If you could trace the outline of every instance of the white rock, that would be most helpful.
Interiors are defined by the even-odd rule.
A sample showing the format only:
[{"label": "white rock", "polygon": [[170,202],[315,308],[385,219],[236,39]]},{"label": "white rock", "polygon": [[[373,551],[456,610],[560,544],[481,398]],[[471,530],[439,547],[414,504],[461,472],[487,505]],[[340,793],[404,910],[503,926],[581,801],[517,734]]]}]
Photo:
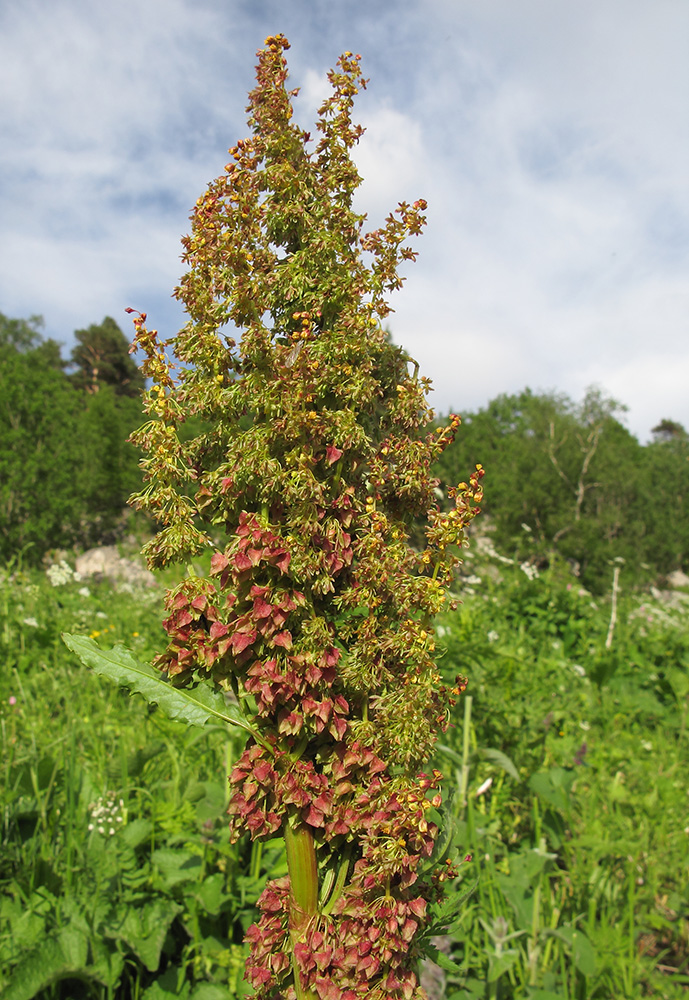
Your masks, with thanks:
[{"label": "white rock", "polygon": [[152,573],[139,564],[119,556],[116,546],[101,546],[89,550],[78,557],[75,564],[77,573],[83,578],[88,577],[97,577],[106,578],[115,583],[122,582],[142,586],[154,586],[156,581]]}]

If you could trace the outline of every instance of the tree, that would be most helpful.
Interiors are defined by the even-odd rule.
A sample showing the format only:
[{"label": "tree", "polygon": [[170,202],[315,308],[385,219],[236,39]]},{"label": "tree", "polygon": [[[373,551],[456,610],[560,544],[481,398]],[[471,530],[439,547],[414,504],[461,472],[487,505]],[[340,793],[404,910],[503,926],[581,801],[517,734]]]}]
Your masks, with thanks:
[{"label": "tree", "polygon": [[[638,516],[644,520],[645,529],[642,540],[644,559],[658,568],[659,572],[666,574],[674,570],[689,568],[689,437],[680,423],[664,419],[653,431],[655,440],[645,447],[641,472],[646,490],[640,493],[638,501]],[[648,498],[648,487],[652,488],[652,503]],[[658,511],[662,511],[662,516],[658,516]]]},{"label": "tree", "polygon": [[651,430],[655,441],[660,442],[667,442],[675,440],[686,440],[687,436],[687,432],[681,423],[665,418]]},{"label": "tree", "polygon": [[[43,339],[41,318],[11,319],[0,315],[0,558],[8,559],[22,551],[29,562],[39,561],[48,549],[98,542],[115,528],[125,508],[128,496],[140,488],[141,478],[135,450],[126,439],[142,419],[140,400],[117,394],[114,388],[103,384],[96,395],[81,393],[66,374],[58,342]],[[142,383],[137,370],[137,383]]]},{"label": "tree", "polygon": [[652,516],[646,502],[643,447],[616,417],[625,409],[593,387],[579,404],[560,393],[534,394],[529,388],[518,394],[500,396],[478,412],[465,415],[462,435],[445,451],[436,468],[443,482],[453,482],[459,470],[480,456],[493,472],[484,507],[494,524],[496,543],[519,558],[546,560],[556,554],[569,561],[593,590],[607,589],[610,573],[608,566],[611,559],[622,556],[639,573],[644,562],[657,563],[645,544]]},{"label": "tree", "polygon": [[0,312],[0,349],[9,347],[19,351],[25,351],[36,348],[43,341],[42,330],[44,326],[44,318],[39,315],[33,315],[27,319],[9,318]]},{"label": "tree", "polygon": [[48,548],[71,544],[84,511],[75,473],[80,467],[80,439],[78,430],[81,405],[79,396],[36,338],[23,336],[33,331],[19,326],[20,338],[13,341],[23,349],[7,345],[0,348],[0,557],[5,560],[24,550],[30,562],[41,557]]},{"label": "tree", "polygon": [[66,367],[61,355],[61,345],[51,338],[45,339],[42,332],[45,324],[42,315],[33,315],[27,319],[8,318],[0,312],[0,351],[4,348],[12,348],[21,353],[31,351],[36,352],[53,367],[61,371]]},{"label": "tree", "polygon": [[86,508],[88,529],[87,536],[90,540],[101,541],[116,532],[126,508],[129,497],[140,490],[142,481],[138,450],[127,440],[141,422],[142,416],[141,400],[124,395],[118,395],[113,387],[104,384],[96,394],[88,394],[84,397],[79,422],[79,439],[83,458],[78,473],[80,495]]},{"label": "tree", "polygon": [[[144,550],[153,568],[211,549],[211,578],[188,575],[167,597],[169,646],[155,661],[178,691],[221,690],[234,700],[252,736],[231,775],[231,837],[285,838],[289,879],[269,883],[259,902],[262,917],[246,934],[252,948],[246,971],[258,998],[344,999],[422,996],[414,969],[431,928],[433,907],[453,866],[435,855],[440,773],[419,774],[464,683],[446,691],[434,662],[433,616],[446,602],[457,550],[480,495],[481,468],[454,492],[451,511],[438,510],[430,468],[458,427],[429,428],[428,384],[406,353],[391,343],[381,323],[390,312],[385,295],[402,284],[397,266],[415,256],[406,239],[421,232],[425,202],[402,203],[381,227],[368,233],[351,203],[360,179],[349,153],[363,131],[351,118],[354,97],[364,84],[358,58],[347,52],[330,75],[333,92],[319,110],[317,144],[293,122],[283,36],[276,36],[259,54],[256,87],[250,95],[250,136],[231,150],[233,159],[197,202],[184,246],[188,270],[177,292],[190,318],[177,337],[165,343],[136,316],[136,344],[145,354],[143,374],[154,382],[145,399],[151,419],[135,436],[144,449],[147,484],[136,501],[163,525]],[[422,553],[409,546],[409,528],[420,513],[429,523]],[[206,431],[190,438],[182,433],[187,418],[201,418]]]},{"label": "tree", "polygon": [[138,397],[144,388],[144,382],[140,372],[129,352],[129,343],[117,323],[111,317],[105,317],[101,324],[91,324],[87,329],[75,331],[76,343],[71,353],[71,365],[77,369],[71,376],[75,386],[89,394],[96,394],[103,385],[110,385],[118,395]]}]

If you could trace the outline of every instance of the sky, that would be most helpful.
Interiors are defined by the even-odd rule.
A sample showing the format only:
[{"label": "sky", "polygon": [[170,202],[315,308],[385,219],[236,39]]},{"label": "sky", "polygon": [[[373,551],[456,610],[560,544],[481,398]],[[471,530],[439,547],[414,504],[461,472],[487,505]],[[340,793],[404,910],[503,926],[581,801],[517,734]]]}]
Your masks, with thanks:
[{"label": "sky", "polygon": [[400,200],[427,199],[427,225],[401,291],[392,296],[391,332],[433,381],[432,404],[439,413],[474,411],[501,393],[556,390],[578,401],[593,384],[628,408],[621,420],[644,442],[662,417],[689,423],[689,2],[681,0],[275,0],[1,0],[0,25],[0,312],[11,317],[44,316],[46,334],[72,347],[73,333],[110,315],[131,335],[127,306],[147,312],[151,326],[170,336],[185,320],[172,294],[183,272],[180,241],[195,201],[228,160],[227,149],[247,133],[245,106],[254,81],[255,53],[269,33],[288,36],[291,86],[301,88],[294,107],[299,124],[310,130],[316,108],[328,91],[326,73],[345,49],[360,53],[369,84],[354,112],[367,131],[353,155],[363,179],[356,201],[375,229]]}]

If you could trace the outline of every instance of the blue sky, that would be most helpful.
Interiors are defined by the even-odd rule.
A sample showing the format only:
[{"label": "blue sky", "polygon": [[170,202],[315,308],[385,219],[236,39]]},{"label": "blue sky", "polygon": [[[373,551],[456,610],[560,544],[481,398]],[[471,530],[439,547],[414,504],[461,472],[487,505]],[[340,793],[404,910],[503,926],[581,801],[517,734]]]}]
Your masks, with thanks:
[{"label": "blue sky", "polygon": [[257,50],[267,34],[282,31],[292,42],[289,58],[292,85],[301,87],[296,116],[307,129],[327,88],[325,73],[343,50],[359,51],[370,85],[358,102],[358,115],[367,130],[355,157],[364,179],[358,204],[376,225],[399,200],[428,199],[428,225],[402,291],[393,297],[392,333],[417,359],[436,387],[431,401],[440,412],[474,410],[501,392],[559,389],[576,399],[593,383],[629,407],[625,422],[643,441],[662,416],[689,424],[689,4],[682,0],[235,0],[5,0],[0,6],[0,229],[1,233],[0,310],[10,316],[44,315],[47,334],[70,345],[74,331],[111,314],[129,334],[128,305],[147,312],[153,326],[172,334],[184,320],[171,294],[181,275],[180,246],[192,204],[227,160],[226,149],[246,133],[245,107]]}]

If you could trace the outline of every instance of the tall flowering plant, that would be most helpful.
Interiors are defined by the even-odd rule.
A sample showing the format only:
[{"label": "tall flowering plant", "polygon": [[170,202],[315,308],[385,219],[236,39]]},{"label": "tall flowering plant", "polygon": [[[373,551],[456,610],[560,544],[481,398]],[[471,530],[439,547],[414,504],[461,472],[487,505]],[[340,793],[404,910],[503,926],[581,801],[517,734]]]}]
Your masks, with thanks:
[{"label": "tall flowering plant", "polygon": [[[438,508],[430,466],[456,434],[459,417],[440,429],[429,429],[428,384],[406,352],[390,343],[381,324],[390,311],[385,295],[401,286],[397,265],[416,256],[406,241],[423,229],[425,202],[403,203],[373,232],[351,205],[360,179],[350,154],[364,130],[351,119],[354,97],[364,85],[359,57],[346,52],[329,76],[332,92],[319,110],[315,140],[294,123],[285,56],[288,41],[280,35],[265,40],[249,105],[250,136],[231,149],[232,160],[196,204],[184,248],[188,270],[176,292],[190,318],[178,336],[164,343],[137,314],[135,343],[144,353],[143,374],[153,382],[145,397],[150,420],[134,437],[145,452],[146,486],[134,503],[152,514],[162,528],[144,549],[152,568],[212,549],[210,577],[188,576],[166,596],[168,645],[154,663],[178,695],[212,691],[251,735],[231,775],[231,836],[285,837],[288,877],[269,883],[258,902],[261,917],[248,931],[247,976],[260,1000],[345,1000],[424,997],[415,973],[429,922],[429,904],[438,899],[449,868],[435,859],[440,773],[422,773],[464,680],[447,690],[435,664],[432,618],[447,602],[457,552],[481,495],[481,468],[453,492],[450,512]],[[411,547],[408,532],[417,518],[426,518],[426,544],[421,552]],[[204,433],[185,441],[180,430],[190,414],[202,418]]]}]

